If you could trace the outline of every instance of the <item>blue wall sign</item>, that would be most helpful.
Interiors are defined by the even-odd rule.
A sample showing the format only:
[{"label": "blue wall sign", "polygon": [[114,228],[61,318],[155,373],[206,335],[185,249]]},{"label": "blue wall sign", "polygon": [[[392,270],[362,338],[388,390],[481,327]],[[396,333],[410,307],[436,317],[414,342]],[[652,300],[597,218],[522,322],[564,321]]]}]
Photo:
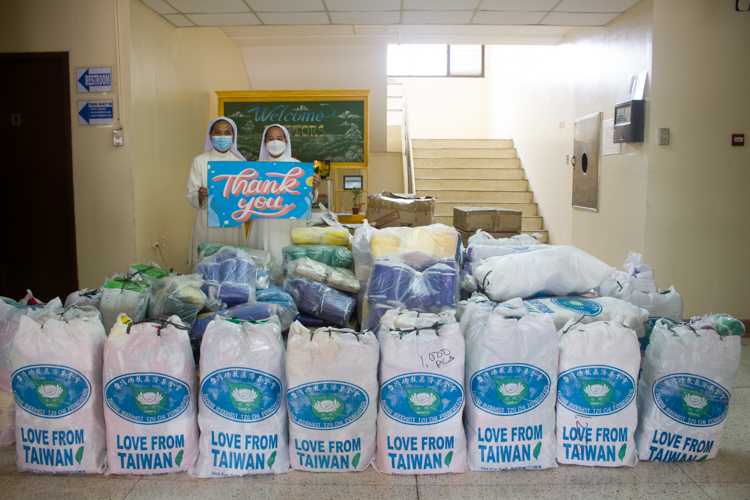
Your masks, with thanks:
[{"label": "blue wall sign", "polygon": [[111,67],[97,67],[95,68],[80,68],[76,69],[76,83],[77,93],[85,93],[112,92],[112,74]]},{"label": "blue wall sign", "polygon": [[209,190],[208,227],[237,227],[252,218],[265,219],[309,219],[312,205],[314,164],[295,162],[258,162],[210,161],[208,165],[208,185]]},{"label": "blue wall sign", "polygon": [[113,125],[113,100],[101,100],[99,101],[78,101],[78,125]]}]

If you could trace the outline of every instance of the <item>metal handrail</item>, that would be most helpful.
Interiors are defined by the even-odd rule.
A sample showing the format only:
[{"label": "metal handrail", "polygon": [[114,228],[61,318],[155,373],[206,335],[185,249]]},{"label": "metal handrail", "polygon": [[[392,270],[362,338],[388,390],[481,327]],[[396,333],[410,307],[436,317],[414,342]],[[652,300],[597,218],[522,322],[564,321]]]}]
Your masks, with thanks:
[{"label": "metal handrail", "polygon": [[402,115],[402,125],[403,129],[402,142],[402,159],[404,179],[404,191],[408,194],[416,194],[412,142],[411,135],[409,131],[409,126],[406,85],[402,82],[387,82],[391,85],[401,85],[403,94],[401,96],[386,96],[390,98],[399,97],[402,99],[402,108],[398,109],[387,109],[390,111],[401,111]]}]

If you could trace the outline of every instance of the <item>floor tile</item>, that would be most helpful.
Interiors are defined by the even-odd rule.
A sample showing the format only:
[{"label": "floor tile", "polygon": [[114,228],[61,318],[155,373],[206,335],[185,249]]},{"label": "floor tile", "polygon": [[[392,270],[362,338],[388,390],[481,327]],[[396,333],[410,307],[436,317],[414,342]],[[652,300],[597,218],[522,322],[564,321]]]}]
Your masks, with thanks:
[{"label": "floor tile", "polygon": [[699,483],[698,486],[713,500],[745,500],[750,499],[750,483]]},{"label": "floor tile", "polygon": [[144,481],[158,481],[167,482],[171,481],[196,483],[201,482],[217,482],[227,483],[234,482],[275,485],[347,485],[396,486],[400,485],[409,486],[417,485],[415,476],[398,476],[378,473],[372,466],[364,471],[347,473],[316,473],[297,471],[291,471],[287,473],[278,475],[256,475],[233,478],[203,479],[194,478],[186,473],[144,476]]},{"label": "floor tile", "polygon": [[15,442],[14,444],[0,448],[0,475],[16,473],[17,472],[16,457],[16,453]]},{"label": "floor tile", "polygon": [[255,500],[277,499],[332,500],[351,500],[355,499],[368,500],[417,500],[417,486],[409,486],[311,485],[254,484],[250,482],[233,481],[229,482],[216,480],[203,482],[147,481],[140,481],[127,497],[127,500],[159,500],[163,499],[198,500],[230,498],[251,498]]},{"label": "floor tile", "polygon": [[750,338],[743,338],[741,341],[742,346],[741,357],[741,361],[746,364],[750,365]]},{"label": "floor tile", "polygon": [[692,483],[679,483],[673,484],[581,485],[498,485],[476,486],[419,486],[419,500],[447,500],[451,499],[462,500],[495,500],[500,498],[504,500],[520,499],[555,500],[563,499],[598,500],[605,498],[609,500],[652,500],[656,498],[660,500],[709,500],[709,498],[699,487]]},{"label": "floor tile", "polygon": [[733,383],[733,388],[746,388],[750,387],[750,365],[743,362],[740,365],[736,376]]},{"label": "floor tile", "polygon": [[675,463],[663,462],[640,462],[635,468],[623,467],[615,468],[572,466],[560,466],[556,468],[543,470],[522,470],[487,472],[468,472],[461,474],[427,475],[418,476],[418,483],[420,487],[424,485],[449,485],[453,486],[464,485],[583,485],[596,484],[683,483],[691,481]]},{"label": "floor tile", "polygon": [[140,477],[121,478],[97,476],[60,476],[40,474],[18,473],[14,476],[6,475],[0,476],[0,490],[3,498],[14,499],[38,499],[43,500],[68,499],[85,500],[113,499],[123,500],[138,482]]}]

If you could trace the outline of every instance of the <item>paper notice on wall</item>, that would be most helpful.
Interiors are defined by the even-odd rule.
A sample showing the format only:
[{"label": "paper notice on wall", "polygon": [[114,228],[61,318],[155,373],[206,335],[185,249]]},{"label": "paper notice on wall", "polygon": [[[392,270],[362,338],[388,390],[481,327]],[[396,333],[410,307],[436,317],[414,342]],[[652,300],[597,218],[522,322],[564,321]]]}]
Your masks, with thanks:
[{"label": "paper notice on wall", "polygon": [[630,84],[628,100],[641,100],[644,98],[646,77],[647,77],[647,71],[645,70],[637,74],[632,76]]},{"label": "paper notice on wall", "polygon": [[621,150],[620,143],[613,143],[614,131],[614,119],[610,119],[606,120],[603,120],[602,154],[603,155],[609,155],[620,154]]}]

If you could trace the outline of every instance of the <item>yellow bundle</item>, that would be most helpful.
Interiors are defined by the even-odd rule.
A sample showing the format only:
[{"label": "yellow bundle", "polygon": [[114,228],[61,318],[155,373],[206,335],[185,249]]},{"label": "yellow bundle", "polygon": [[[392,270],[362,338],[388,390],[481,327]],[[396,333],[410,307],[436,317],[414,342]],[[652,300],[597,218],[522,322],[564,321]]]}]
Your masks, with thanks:
[{"label": "yellow bundle", "polygon": [[350,239],[350,233],[346,228],[338,227],[312,227],[308,228],[296,228],[291,231],[291,238],[294,245],[328,245],[347,246]]},{"label": "yellow bundle", "polygon": [[455,230],[442,224],[434,224],[415,228],[401,227],[386,228],[373,234],[371,238],[370,247],[373,260],[380,257],[389,257],[402,258],[410,253],[418,252],[429,258],[455,258],[459,236]]}]

